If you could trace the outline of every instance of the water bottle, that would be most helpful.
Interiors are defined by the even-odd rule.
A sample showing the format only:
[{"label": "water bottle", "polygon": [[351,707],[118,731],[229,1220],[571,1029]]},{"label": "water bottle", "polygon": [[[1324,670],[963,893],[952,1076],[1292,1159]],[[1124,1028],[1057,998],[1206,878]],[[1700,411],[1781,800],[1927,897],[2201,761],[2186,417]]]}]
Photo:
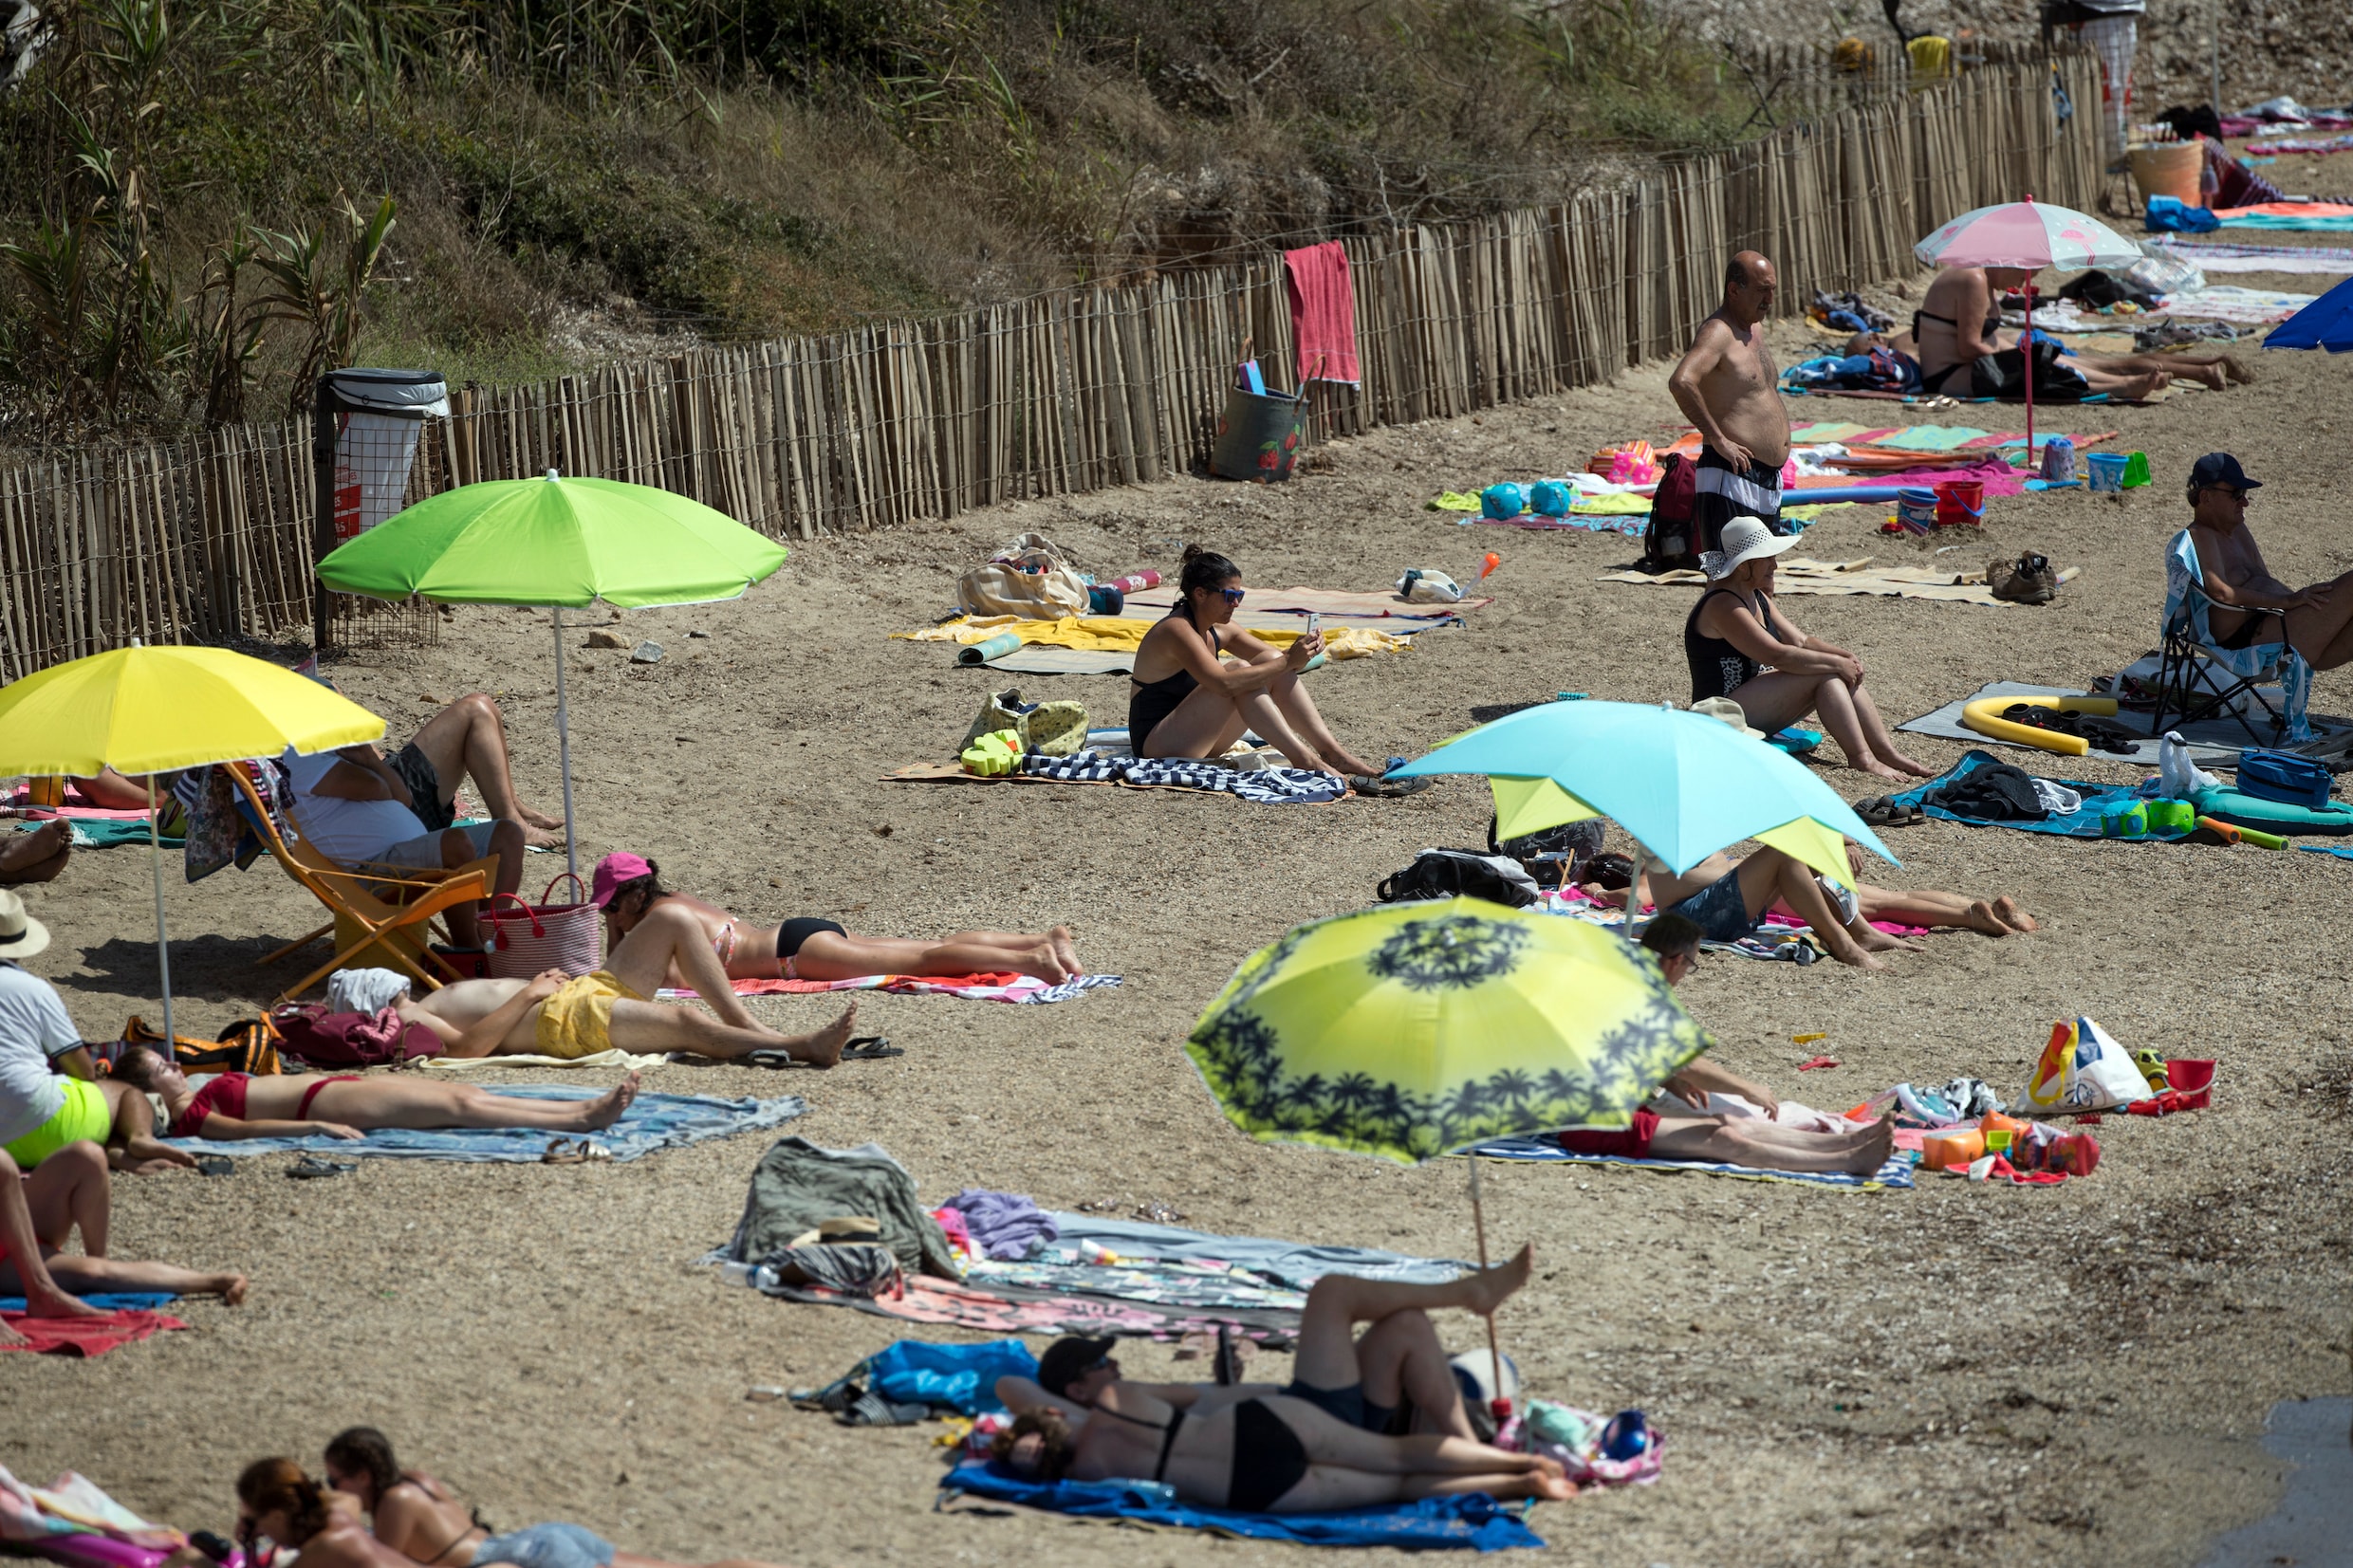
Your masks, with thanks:
[{"label": "water bottle", "polygon": [[1639,1409],[1621,1411],[1608,1422],[1603,1430],[1601,1442],[1602,1452],[1609,1459],[1621,1462],[1635,1459],[1648,1450],[1651,1441],[1644,1413]]}]

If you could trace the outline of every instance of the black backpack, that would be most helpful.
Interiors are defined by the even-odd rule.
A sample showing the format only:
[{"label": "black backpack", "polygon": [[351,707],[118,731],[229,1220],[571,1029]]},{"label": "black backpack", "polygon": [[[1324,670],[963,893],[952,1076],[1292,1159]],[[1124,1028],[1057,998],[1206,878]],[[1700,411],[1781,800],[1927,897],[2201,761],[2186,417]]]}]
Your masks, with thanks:
[{"label": "black backpack", "polygon": [[1535,882],[1516,861],[1506,857],[1467,850],[1436,848],[1423,850],[1410,866],[1384,879],[1378,887],[1377,896],[1382,903],[1463,896],[1481,898],[1516,909],[1536,903],[1540,894]]}]

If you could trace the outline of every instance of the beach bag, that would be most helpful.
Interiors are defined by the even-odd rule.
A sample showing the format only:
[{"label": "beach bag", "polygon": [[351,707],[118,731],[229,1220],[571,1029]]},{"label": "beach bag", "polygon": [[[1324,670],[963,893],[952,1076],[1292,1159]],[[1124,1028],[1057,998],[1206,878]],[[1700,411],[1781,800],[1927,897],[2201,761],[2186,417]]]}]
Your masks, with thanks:
[{"label": "beach bag", "polygon": [[1069,756],[1085,747],[1088,720],[1082,703],[1066,699],[1036,703],[1024,703],[1017,689],[990,694],[963,739],[962,747],[971,747],[987,736],[1009,729],[1014,731],[1022,750],[1047,756]]},{"label": "beach bag", "polygon": [[[285,1071],[276,1048],[276,1036],[265,1019],[250,1019],[232,1024],[213,1042],[176,1036],[169,1042],[169,1050],[177,1067],[186,1074],[245,1073],[250,1076],[271,1076]],[[122,1029],[121,1042],[160,1049],[166,1044],[162,1034],[147,1025],[139,1015],[133,1015]]]},{"label": "beach bag", "polygon": [[[567,872],[550,880],[539,905],[527,904],[513,894],[498,895],[487,902],[480,916],[491,978],[529,980],[548,968],[559,968],[574,978],[596,970],[602,960],[602,909],[587,902],[578,876]],[[547,903],[555,884],[569,879],[582,900],[565,904]]]},{"label": "beach bag", "polygon": [[390,1006],[372,1015],[354,1011],[332,1011],[324,1004],[294,1004],[274,1008],[268,1022],[286,1056],[319,1068],[398,1067],[416,1060],[441,1055],[443,1047],[439,1038],[426,1025],[404,1023]]},{"label": "beach bag", "polygon": [[2013,1114],[2097,1111],[2152,1097],[2147,1081],[2129,1053],[2088,1017],[2058,1021],[2020,1100],[2012,1106]]},{"label": "beach bag", "polygon": [[2240,754],[2237,774],[2237,790],[2243,794],[2314,810],[2325,808],[2331,798],[2332,779],[2325,766],[2307,757],[2293,753],[2251,747]]},{"label": "beach bag", "polygon": [[1670,453],[1664,460],[1644,535],[1644,555],[1639,568],[1654,576],[1677,569],[1699,569],[1696,534],[1693,520],[1695,508],[1696,480],[1695,466],[1681,453]]},{"label": "beach bag", "polygon": [[1466,850],[1436,848],[1423,850],[1410,866],[1382,880],[1376,895],[1382,903],[1466,896],[1481,898],[1517,909],[1535,903],[1540,895],[1536,882],[1515,859]]},{"label": "beach bag", "polygon": [[1073,567],[1063,550],[1038,533],[1025,533],[1012,540],[989,562],[965,574],[958,584],[958,604],[971,616],[1013,615],[1024,618],[1047,619],[1087,616],[1090,612],[1089,585]]}]

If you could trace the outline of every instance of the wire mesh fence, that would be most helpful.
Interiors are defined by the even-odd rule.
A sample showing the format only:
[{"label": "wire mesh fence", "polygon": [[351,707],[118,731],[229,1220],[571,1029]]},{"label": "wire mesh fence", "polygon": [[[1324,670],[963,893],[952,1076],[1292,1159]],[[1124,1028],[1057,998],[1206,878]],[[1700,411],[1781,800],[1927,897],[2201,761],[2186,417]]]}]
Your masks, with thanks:
[{"label": "wire mesh fence", "polygon": [[[533,384],[452,391],[450,415],[424,423],[405,500],[464,484],[558,470],[653,485],[694,497],[773,537],[799,537],[886,526],[1013,499],[1152,481],[1204,466],[1241,346],[1250,341],[1282,382],[1300,370],[1279,251],[1230,265],[1167,273],[1127,286],[1069,290],[946,316],[613,364]],[[2096,103],[2097,65],[2079,53],[1998,60],[1925,84],[1893,71],[1851,105],[1563,206],[1347,238],[1362,382],[1309,382],[1310,433],[1325,436],[1443,417],[1601,381],[1627,365],[1679,351],[1719,299],[1725,260],[1746,248],[1774,259],[1791,309],[1817,288],[1842,289],[1911,270],[1914,240],[1959,211],[2029,194],[2073,206],[2092,200],[2101,177],[2096,114],[2060,118],[2054,85],[2082,106]],[[129,642],[273,639],[309,622],[315,487],[308,431],[294,424],[226,427],[179,443],[60,455],[0,470],[0,679]],[[334,635],[359,642],[431,638],[435,615],[342,607]]]}]

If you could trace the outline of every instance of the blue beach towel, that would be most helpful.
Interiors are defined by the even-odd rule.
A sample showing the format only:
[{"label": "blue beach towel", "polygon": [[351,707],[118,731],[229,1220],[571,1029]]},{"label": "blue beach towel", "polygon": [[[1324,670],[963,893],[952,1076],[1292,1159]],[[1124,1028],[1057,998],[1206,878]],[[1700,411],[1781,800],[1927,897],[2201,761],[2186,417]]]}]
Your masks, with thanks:
[{"label": "blue beach towel", "polygon": [[940,1504],[964,1495],[1085,1518],[1133,1520],[1146,1524],[1205,1530],[1226,1536],[1313,1545],[1412,1548],[1470,1548],[1484,1552],[1514,1547],[1541,1548],[1547,1543],[1503,1505],[1484,1494],[1435,1498],[1381,1508],[1309,1514],[1248,1513],[1197,1507],[1179,1502],[1167,1485],[1139,1481],[1038,1483],[1027,1481],[989,1462],[966,1461],[941,1479]]},{"label": "blue beach towel", "polygon": [[1894,1153],[1874,1175],[1867,1177],[1840,1172],[1794,1172],[1724,1163],[1654,1158],[1639,1160],[1619,1156],[1572,1153],[1542,1137],[1512,1137],[1481,1144],[1468,1152],[1480,1157],[1538,1162],[1566,1162],[1621,1166],[1639,1170],[1706,1172],[1761,1181],[1782,1181],[1855,1190],[1910,1190],[1915,1187],[1912,1156],[1901,1150]]},{"label": "blue beach towel", "polygon": [[[107,1312],[157,1310],[178,1298],[176,1293],[159,1292],[132,1292],[128,1293],[85,1293],[77,1298],[84,1303],[98,1310]],[[18,1297],[0,1297],[0,1313],[24,1314],[28,1310],[27,1298]]]},{"label": "blue beach towel", "polygon": [[[2126,805],[2142,799],[2137,788],[2074,780],[2052,781],[2083,795],[2083,804],[2076,813],[2035,821],[2000,821],[1961,816],[1927,802],[1927,795],[1976,769],[2001,761],[1981,749],[1972,749],[1949,772],[1890,799],[1898,806],[1919,805],[1929,817],[1978,825],[2010,828],[2036,833],[2093,839],[2103,838],[2102,823],[2104,807]],[[2188,836],[2182,830],[2150,831],[2141,841],[2168,841]]]},{"label": "blue beach towel", "polygon": [[[377,1130],[355,1141],[317,1135],[220,1141],[198,1138],[166,1138],[170,1146],[195,1153],[214,1153],[234,1157],[298,1152],[343,1158],[364,1156],[449,1160],[478,1163],[540,1163],[557,1138],[584,1136],[617,1162],[631,1161],[657,1151],[778,1126],[804,1114],[806,1103],[798,1097],[760,1099],[640,1093],[618,1123],[594,1134],[569,1134],[523,1129]],[[491,1093],[546,1100],[585,1100],[603,1091],[570,1085],[538,1084],[501,1087]]]}]

